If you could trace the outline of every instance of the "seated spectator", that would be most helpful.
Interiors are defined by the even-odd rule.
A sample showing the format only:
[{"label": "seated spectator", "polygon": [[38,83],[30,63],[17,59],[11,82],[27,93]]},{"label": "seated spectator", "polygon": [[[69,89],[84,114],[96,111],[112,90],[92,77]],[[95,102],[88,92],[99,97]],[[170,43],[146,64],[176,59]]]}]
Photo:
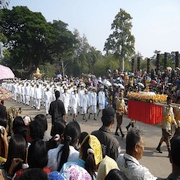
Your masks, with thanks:
[{"label": "seated spectator", "polygon": [[90,174],[83,168],[75,164],[71,164],[70,166],[66,168],[64,172],[61,174],[60,172],[56,171],[51,172],[49,175],[49,179],[52,180],[59,180],[63,179],[62,180],[66,179],[79,180],[92,180],[92,178]]},{"label": "seated spectator", "polygon": [[119,142],[117,140],[111,133],[111,129],[114,123],[114,120],[115,110],[111,107],[110,106],[104,109],[103,108],[102,115],[101,119],[103,124],[103,125],[99,130],[95,131],[94,130],[91,134],[96,136],[100,142],[102,147],[103,152],[103,156],[104,158],[106,154],[107,155],[115,160],[116,160],[119,154],[121,149],[120,148]]},{"label": "seated spectator", "polygon": [[78,159],[79,155],[79,153],[75,148],[78,143],[81,131],[79,124],[75,121],[71,122],[69,122],[66,126],[64,133],[64,138],[61,144],[56,148],[52,149],[48,151],[48,163],[47,167],[50,168],[51,171],[55,171],[58,170],[59,172],[65,162],[66,163],[68,161],[75,161]]},{"label": "seated spectator", "polygon": [[15,134],[11,136],[9,143],[8,154],[7,161],[3,164],[1,168],[2,170],[3,177],[6,179],[12,179],[12,178],[17,171],[22,168],[22,164],[25,163],[26,163],[26,142],[23,136],[19,134]]},{"label": "seated spectator", "polygon": [[7,122],[5,121],[1,118],[0,119],[0,126],[3,126],[5,129],[7,126]]},{"label": "seated spectator", "polygon": [[6,106],[5,108],[4,104],[4,100],[0,100],[0,118],[2,118],[5,122],[7,118]]},{"label": "seated spectator", "polygon": [[32,168],[34,169],[29,169],[23,172],[17,179],[18,180],[41,180],[39,179],[44,180],[49,180],[48,176],[42,169],[36,168]]},{"label": "seated spectator", "polygon": [[20,134],[26,139],[27,132],[27,128],[24,122],[22,117],[21,116],[17,116],[14,120],[13,123],[13,127],[12,127],[14,135],[15,134]]},{"label": "seated spectator", "polygon": [[101,145],[99,141],[96,137],[97,136],[89,135],[85,137],[85,138],[81,144],[80,151],[79,159],[77,161],[73,162],[68,162],[64,164],[60,172],[63,176],[67,171],[70,172],[67,169],[71,166],[75,164],[83,168],[90,174],[92,179],[96,179],[98,167],[100,162],[102,161],[102,150]]},{"label": "seated spectator", "polygon": [[29,134],[27,136],[28,143],[29,141],[30,143],[35,140],[43,139],[44,135],[44,131],[43,126],[39,123],[41,122],[37,121],[34,120],[30,122],[29,127]]},{"label": "seated spectator", "polygon": [[111,169],[119,169],[117,164],[115,160],[111,158],[106,155],[103,159],[99,165],[98,169],[97,180],[104,180],[104,179]]},{"label": "seated spectator", "polygon": [[[176,136],[172,138],[170,142],[171,146],[171,150],[169,156],[170,162],[172,165],[172,172],[167,178],[163,179],[160,180],[164,180],[179,180],[180,178],[180,136]],[[158,180],[159,180],[161,179],[159,178]]]},{"label": "seated spectator", "polygon": [[8,137],[9,135],[10,137],[13,132],[12,127],[13,129],[12,125],[13,127],[13,122],[15,118],[15,117],[20,116],[21,116],[19,111],[16,107],[12,106],[11,107],[7,109],[7,129]]},{"label": "seated spectator", "polygon": [[5,120],[4,122],[4,119],[0,118],[0,162],[5,162],[7,157],[8,147],[7,133],[6,128],[7,124]]},{"label": "seated spectator", "polygon": [[48,150],[55,148],[57,148],[59,144],[63,141],[64,137],[63,136],[65,130],[66,124],[64,120],[60,120],[56,122],[54,122],[54,126],[53,126],[51,131],[52,137],[48,142],[47,140],[47,144]]},{"label": "seated spectator", "polygon": [[36,115],[34,119],[35,121],[39,121],[42,126],[44,130],[44,135],[43,139],[44,141],[48,141],[51,137],[51,136],[47,134],[48,125],[46,116],[42,114],[37,114],[39,115]]},{"label": "seated spectator", "polygon": [[116,169],[113,169],[109,171],[109,172],[105,178],[106,179],[101,179],[104,180],[129,180],[127,178],[120,170]]},{"label": "seated spectator", "polygon": [[147,168],[140,165],[138,159],[139,161],[142,157],[144,150],[144,141],[143,132],[139,129],[135,127],[129,130],[126,137],[126,153],[121,155],[117,158],[117,163],[120,170],[125,174],[128,179],[139,180],[155,180],[156,178],[151,174]]},{"label": "seated spectator", "polygon": [[[28,155],[27,160],[28,164],[29,168],[28,166],[29,169],[34,168],[39,168],[41,169],[48,174],[50,173],[50,170],[47,168],[46,168],[48,160],[48,157],[46,143],[42,140],[36,140],[32,142],[28,149]],[[14,177],[15,179],[19,176],[25,171],[28,169],[20,169],[20,170],[16,172]]]},{"label": "seated spectator", "polygon": [[[0,163],[2,162],[6,162],[6,161],[8,154],[8,143],[7,134],[6,130],[4,126],[0,125]],[[0,122],[1,124],[1,120]]]},{"label": "seated spectator", "polygon": [[87,132],[81,132],[79,140],[79,144],[81,145],[81,144],[85,138],[88,134]]},{"label": "seated spectator", "polygon": [[78,144],[79,145],[75,148],[79,151],[81,144],[82,143],[84,139],[88,134],[87,132],[81,132]]}]

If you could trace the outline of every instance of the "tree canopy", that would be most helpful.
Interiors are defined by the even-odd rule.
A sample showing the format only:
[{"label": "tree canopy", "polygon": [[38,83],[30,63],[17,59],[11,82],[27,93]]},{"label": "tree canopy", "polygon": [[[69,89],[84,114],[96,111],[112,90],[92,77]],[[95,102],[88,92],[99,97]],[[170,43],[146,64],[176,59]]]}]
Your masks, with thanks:
[{"label": "tree canopy", "polygon": [[131,22],[132,18],[125,10],[121,9],[120,8],[120,12],[116,15],[114,20],[112,24],[111,25],[111,30],[113,31],[106,40],[104,47],[104,49],[106,52],[106,54],[111,53],[120,60],[121,64],[120,65],[121,70],[124,71],[124,59],[134,54],[135,53],[134,42],[135,44],[135,39],[133,35],[131,33],[132,24]]},{"label": "tree canopy", "polygon": [[2,28],[2,32],[7,38],[7,43],[4,45],[9,49],[11,56],[11,61],[8,63],[15,68],[22,68],[27,71],[30,76],[36,68],[40,65],[46,62],[52,62],[57,57],[58,59],[69,54],[72,50],[76,41],[75,36],[67,28],[67,24],[61,21],[53,21],[53,23],[47,22],[43,15],[38,12],[34,12],[30,11],[27,7],[21,6],[15,6],[12,10],[6,9],[2,9],[0,20],[0,24]]}]

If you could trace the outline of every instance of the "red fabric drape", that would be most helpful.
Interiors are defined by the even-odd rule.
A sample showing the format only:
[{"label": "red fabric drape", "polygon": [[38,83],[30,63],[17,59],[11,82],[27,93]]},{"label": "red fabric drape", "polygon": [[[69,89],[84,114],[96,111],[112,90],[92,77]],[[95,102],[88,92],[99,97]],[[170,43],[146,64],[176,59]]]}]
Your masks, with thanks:
[{"label": "red fabric drape", "polygon": [[150,124],[156,124],[161,122],[162,120],[162,106],[151,103],[138,101],[132,100],[128,100],[128,118],[143,122],[143,123]]}]

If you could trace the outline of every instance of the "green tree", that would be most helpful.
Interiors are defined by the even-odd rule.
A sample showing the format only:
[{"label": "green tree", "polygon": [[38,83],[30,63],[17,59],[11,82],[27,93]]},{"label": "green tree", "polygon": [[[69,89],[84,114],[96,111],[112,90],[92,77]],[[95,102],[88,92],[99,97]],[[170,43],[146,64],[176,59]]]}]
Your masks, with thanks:
[{"label": "green tree", "polygon": [[10,10],[6,9],[2,9],[2,17],[0,22],[1,28],[2,26],[3,33],[8,39],[6,46],[9,50],[11,55],[11,66],[15,68],[22,68],[28,72],[29,76],[35,71],[37,67],[46,62],[53,62],[54,59],[61,59],[62,57],[66,57],[73,47],[73,42],[74,44],[75,39],[72,33],[67,30],[67,24],[60,21],[55,21],[51,23],[46,22],[44,16],[40,13],[30,11],[27,7],[17,6]]},{"label": "green tree", "polygon": [[95,73],[97,76],[101,76],[105,74],[107,71],[107,69],[110,69],[113,73],[113,69],[114,70],[118,68],[118,62],[116,58],[111,54],[104,56],[99,60],[95,63],[94,69]]},{"label": "green tree", "polygon": [[96,50],[96,48],[92,46],[90,46],[88,42],[87,37],[83,34],[82,38],[76,28],[74,31],[74,35],[75,34],[77,39],[76,48],[74,51],[73,60],[73,75],[76,76],[81,76],[83,72],[84,74],[89,73],[93,74],[95,73],[94,68],[96,62],[100,59],[101,59],[102,55],[100,51]]},{"label": "green tree", "polygon": [[111,30],[113,30],[112,34],[110,34],[108,38],[107,37],[104,47],[105,52],[106,50],[106,54],[110,53],[109,52],[113,54],[119,59],[120,63],[120,68],[123,72],[124,70],[124,60],[135,53],[134,47],[135,39],[133,35],[131,33],[132,24],[131,22],[132,18],[125,10],[121,9],[120,8],[120,12],[116,15],[114,20],[112,24],[111,25]]},{"label": "green tree", "polygon": [[54,51],[54,55],[53,56],[55,60],[55,64],[58,65],[60,65],[60,70],[56,73],[61,73],[64,77],[66,70],[67,64],[69,64],[70,59],[68,58],[72,57],[75,47],[76,49],[75,45],[78,41],[73,33],[67,29],[68,24],[65,23],[61,21],[54,20],[52,24],[51,24],[53,28],[54,32],[52,34],[52,39],[53,41],[51,50]]}]

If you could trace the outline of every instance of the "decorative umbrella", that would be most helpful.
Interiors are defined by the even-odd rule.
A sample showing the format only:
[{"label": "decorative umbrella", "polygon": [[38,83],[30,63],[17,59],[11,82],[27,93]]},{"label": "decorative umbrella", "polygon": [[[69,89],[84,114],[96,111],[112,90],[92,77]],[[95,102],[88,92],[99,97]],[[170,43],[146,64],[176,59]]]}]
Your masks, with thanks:
[{"label": "decorative umbrella", "polygon": [[137,85],[140,87],[144,88],[144,84],[139,82]]},{"label": "decorative umbrella", "polygon": [[10,68],[2,65],[0,65],[0,79],[10,79],[15,77],[14,74]]},{"label": "decorative umbrella", "polygon": [[124,86],[122,84],[118,84],[118,86],[121,88],[119,89],[124,89]]},{"label": "decorative umbrella", "polygon": [[0,100],[5,100],[12,99],[14,97],[12,93],[6,89],[1,86],[0,87]]},{"label": "decorative umbrella", "polygon": [[171,71],[173,69],[171,67],[167,67],[167,70]]},{"label": "decorative umbrella", "polygon": [[111,86],[112,84],[106,79],[104,79],[102,83],[103,84],[107,87]]}]

